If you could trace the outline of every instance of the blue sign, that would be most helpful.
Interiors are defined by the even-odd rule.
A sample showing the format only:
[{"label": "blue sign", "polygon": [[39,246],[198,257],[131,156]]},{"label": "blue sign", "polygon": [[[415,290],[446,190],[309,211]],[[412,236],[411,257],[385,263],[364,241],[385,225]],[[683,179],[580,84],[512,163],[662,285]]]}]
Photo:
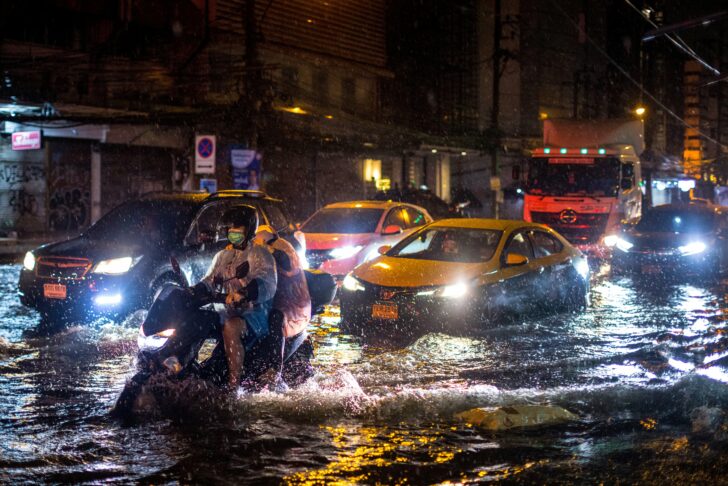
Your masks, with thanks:
[{"label": "blue sign", "polygon": [[207,138],[201,138],[198,144],[197,148],[199,155],[203,158],[209,158],[213,154],[214,150],[214,144],[211,139]]},{"label": "blue sign", "polygon": [[231,157],[233,177],[233,185],[235,189],[254,190],[259,190],[261,187],[261,173],[262,167],[261,154],[253,150],[237,147],[231,148]]}]

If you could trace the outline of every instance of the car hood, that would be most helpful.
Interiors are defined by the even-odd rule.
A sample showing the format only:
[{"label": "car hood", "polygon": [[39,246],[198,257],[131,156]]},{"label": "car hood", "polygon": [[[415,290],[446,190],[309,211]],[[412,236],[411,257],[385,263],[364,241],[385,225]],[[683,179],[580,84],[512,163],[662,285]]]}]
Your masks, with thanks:
[{"label": "car hood", "polygon": [[92,240],[84,236],[79,237],[64,241],[48,244],[33,250],[33,254],[39,257],[63,256],[68,257],[87,258],[93,261],[131,256],[133,257],[140,256],[143,252],[142,245],[126,244],[96,240]]},{"label": "car hood", "polygon": [[348,246],[366,246],[375,239],[375,234],[370,233],[362,234],[353,234],[305,233],[306,246],[307,250],[326,250]]},{"label": "car hood", "polygon": [[354,269],[353,275],[360,280],[380,286],[397,287],[423,287],[447,285],[463,281],[470,281],[494,270],[496,265],[492,262],[482,263],[466,263],[448,262],[381,256],[374,260],[363,264]]},{"label": "car hood", "polygon": [[692,242],[699,241],[707,242],[714,237],[710,234],[688,234],[665,232],[642,232],[634,230],[625,234],[626,239],[634,245],[634,250],[660,250],[675,249],[681,246]]}]

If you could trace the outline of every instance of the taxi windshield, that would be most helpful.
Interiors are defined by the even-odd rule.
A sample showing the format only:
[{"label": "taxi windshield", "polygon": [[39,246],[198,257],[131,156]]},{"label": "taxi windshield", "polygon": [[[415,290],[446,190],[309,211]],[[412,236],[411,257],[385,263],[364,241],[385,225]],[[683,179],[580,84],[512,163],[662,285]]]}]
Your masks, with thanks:
[{"label": "taxi windshield", "polygon": [[417,259],[466,263],[481,263],[490,260],[494,254],[502,235],[502,231],[485,229],[430,227],[407,238],[398,244],[388,252],[386,256]]},{"label": "taxi windshield", "polygon": [[306,233],[328,233],[351,234],[374,233],[381,217],[383,213],[383,209],[375,208],[324,208],[313,215],[302,227],[302,231]]}]

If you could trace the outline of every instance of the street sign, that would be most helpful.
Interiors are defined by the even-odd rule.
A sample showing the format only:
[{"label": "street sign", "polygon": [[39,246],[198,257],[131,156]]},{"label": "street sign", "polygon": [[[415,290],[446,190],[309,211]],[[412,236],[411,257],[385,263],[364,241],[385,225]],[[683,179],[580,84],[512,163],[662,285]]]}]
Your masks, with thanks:
[{"label": "street sign", "polygon": [[11,142],[12,150],[32,150],[41,148],[41,131],[24,131],[22,132],[16,132],[11,134]]},{"label": "street sign", "polygon": [[211,179],[202,178],[200,181],[200,190],[211,194],[217,192],[217,179]]},{"label": "street sign", "polygon": [[216,143],[216,135],[197,135],[195,138],[195,174],[215,174]]}]

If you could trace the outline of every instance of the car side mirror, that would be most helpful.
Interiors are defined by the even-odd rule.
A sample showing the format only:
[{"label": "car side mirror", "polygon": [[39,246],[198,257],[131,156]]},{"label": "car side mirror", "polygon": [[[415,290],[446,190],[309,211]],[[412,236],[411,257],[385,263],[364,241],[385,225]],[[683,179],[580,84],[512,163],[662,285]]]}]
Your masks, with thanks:
[{"label": "car side mirror", "polygon": [[514,253],[509,253],[506,258],[506,266],[521,266],[526,264],[529,262],[528,258],[523,255]]},{"label": "car side mirror", "polygon": [[621,189],[626,191],[632,189],[633,186],[631,178],[622,178],[621,181]]},{"label": "car side mirror", "polygon": [[383,235],[394,235],[399,234],[403,232],[403,228],[401,226],[397,225],[388,225],[383,229],[382,234]]},{"label": "car side mirror", "polygon": [[302,223],[300,222],[296,222],[294,225],[295,229],[299,231],[300,231],[302,227]]},{"label": "car side mirror", "polygon": [[391,245],[383,245],[378,248],[378,250],[377,250],[380,255],[384,255],[392,248]]}]

